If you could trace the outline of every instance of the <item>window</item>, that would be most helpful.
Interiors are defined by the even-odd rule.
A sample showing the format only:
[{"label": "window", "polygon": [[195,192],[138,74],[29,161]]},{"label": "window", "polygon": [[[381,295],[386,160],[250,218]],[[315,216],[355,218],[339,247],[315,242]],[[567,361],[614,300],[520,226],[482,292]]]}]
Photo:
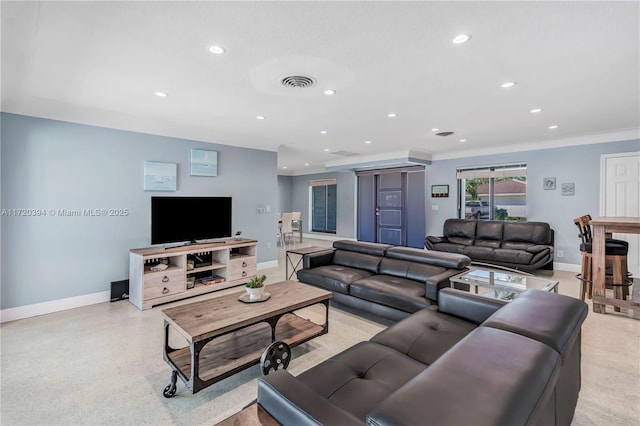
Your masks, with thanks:
[{"label": "window", "polygon": [[512,164],[508,165],[487,166],[468,168],[461,168],[457,170],[459,200],[458,217],[472,219],[526,221],[527,214],[526,197],[527,188],[526,173],[526,164]]},{"label": "window", "polygon": [[337,186],[335,178],[322,180],[310,181],[311,215],[311,230],[315,232],[336,233],[336,222]]}]

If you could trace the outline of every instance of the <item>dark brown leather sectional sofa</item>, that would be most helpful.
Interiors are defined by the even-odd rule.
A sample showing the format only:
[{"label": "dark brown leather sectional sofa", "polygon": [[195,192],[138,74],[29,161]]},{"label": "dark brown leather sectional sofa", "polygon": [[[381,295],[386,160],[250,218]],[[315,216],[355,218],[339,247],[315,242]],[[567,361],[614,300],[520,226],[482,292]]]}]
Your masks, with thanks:
[{"label": "dark brown leather sectional sofa", "polygon": [[558,294],[529,289],[509,304],[453,289],[442,289],[437,310],[426,308],[397,323],[365,342],[359,343],[295,377],[285,370],[279,370],[261,379],[258,386],[258,403],[282,425],[320,424],[325,425],[511,425],[569,425],[573,417],[581,384],[581,326],[587,314],[587,305],[579,300]]},{"label": "dark brown leather sectional sofa", "polygon": [[425,240],[425,249],[453,253],[463,254],[469,257],[475,262],[487,263],[530,272],[543,268],[553,270],[554,234],[548,223],[540,222],[519,222],[452,219],[446,219],[443,228],[443,237],[427,236]]},{"label": "dark brown leather sectional sofa", "polygon": [[464,271],[471,261],[468,256],[403,247],[346,240],[333,242],[334,249],[306,255],[303,261],[303,268],[297,272],[297,278],[301,282],[320,287],[333,292],[332,301],[346,305],[397,321],[427,306],[437,303],[439,290],[450,286],[449,278]]}]

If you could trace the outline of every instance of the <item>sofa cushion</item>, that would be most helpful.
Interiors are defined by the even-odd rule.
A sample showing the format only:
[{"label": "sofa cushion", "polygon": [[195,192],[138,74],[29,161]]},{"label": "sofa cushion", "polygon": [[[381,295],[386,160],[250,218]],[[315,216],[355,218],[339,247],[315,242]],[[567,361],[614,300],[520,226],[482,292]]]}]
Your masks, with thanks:
[{"label": "sofa cushion", "polygon": [[333,404],[350,413],[364,422],[368,413],[376,407],[386,398],[396,390],[425,369],[425,365],[386,346],[370,342],[361,342],[298,376],[300,380],[317,393],[325,397]]},{"label": "sofa cushion", "polygon": [[456,244],[466,246],[473,245],[474,241],[474,239],[463,237],[448,237],[448,242]]},{"label": "sofa cushion", "polygon": [[380,263],[379,270],[379,274],[395,276],[412,280],[418,281],[424,284],[429,277],[445,272],[447,268],[439,266],[414,262],[404,260],[389,258],[383,258]]},{"label": "sofa cushion", "polygon": [[[528,337],[544,343],[564,356],[566,352],[564,348],[571,347],[575,338],[580,331],[580,327],[588,311],[587,304],[577,299],[563,295],[530,289],[522,293],[514,300],[499,310],[485,321],[481,326],[502,329]],[[544,315],[539,314],[544,311]]]},{"label": "sofa cushion", "polygon": [[444,224],[443,229],[443,235],[451,241],[451,237],[464,239],[471,240],[475,239],[476,225],[477,221],[471,221],[463,219],[447,219]]},{"label": "sofa cushion", "polygon": [[392,245],[356,241],[346,240],[338,240],[333,243],[333,247],[336,249],[349,251],[362,253],[382,257],[387,249],[393,247]]},{"label": "sofa cushion", "polygon": [[475,324],[426,308],[384,330],[373,337],[371,341],[390,347],[410,357],[427,365],[431,364],[454,345],[477,327]]},{"label": "sofa cushion", "polygon": [[533,254],[527,251],[506,249],[494,249],[494,255],[493,260],[500,262],[504,262],[522,264],[527,265],[531,263],[533,256]]},{"label": "sofa cushion", "polygon": [[493,240],[502,241],[503,237],[503,226],[504,222],[500,221],[477,221],[476,229],[475,240]]},{"label": "sofa cushion", "polygon": [[349,293],[349,284],[355,281],[363,278],[372,276],[374,274],[364,270],[338,265],[331,264],[310,269],[297,270],[297,276],[299,281],[321,287],[330,291],[347,294]]},{"label": "sofa cushion", "polygon": [[336,250],[333,256],[333,263],[337,265],[348,266],[348,267],[360,269],[374,273],[378,273],[378,266],[382,257],[380,257],[373,255],[343,250]]},{"label": "sofa cushion", "polygon": [[420,282],[409,279],[387,275],[376,275],[352,282],[349,288],[349,292],[352,296],[369,301],[411,313],[415,312],[425,307],[429,304],[425,296],[426,287],[424,282]]},{"label": "sofa cushion", "polygon": [[503,241],[512,242],[525,242],[533,244],[551,244],[551,230],[549,224],[541,222],[527,222],[523,223],[517,222],[504,222],[503,229]]},{"label": "sofa cushion", "polygon": [[538,417],[551,414],[555,407],[553,391],[558,374],[559,356],[553,349],[535,340],[502,330],[479,327],[472,332],[425,370],[387,398],[368,415],[367,423],[373,425],[417,425],[429,423],[429,419],[436,419],[432,424],[443,425],[523,425],[548,423]]},{"label": "sofa cushion", "polygon": [[490,261],[490,260],[494,259],[494,249],[489,247],[475,246],[469,246],[464,248],[464,253],[474,259],[486,260]]},{"label": "sofa cushion", "polygon": [[440,266],[444,268],[462,269],[470,265],[471,260],[467,256],[452,254],[448,254],[437,251],[403,247],[394,247],[387,250],[385,256],[390,258],[410,261],[414,262]]},{"label": "sofa cushion", "polygon": [[494,240],[475,240],[474,243],[475,246],[478,246],[492,248],[500,248],[502,241]]}]

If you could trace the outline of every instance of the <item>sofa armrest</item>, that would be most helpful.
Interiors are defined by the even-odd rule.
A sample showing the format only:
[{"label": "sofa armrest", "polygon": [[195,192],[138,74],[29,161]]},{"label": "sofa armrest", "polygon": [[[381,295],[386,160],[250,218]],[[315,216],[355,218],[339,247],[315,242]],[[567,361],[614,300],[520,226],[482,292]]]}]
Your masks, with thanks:
[{"label": "sofa armrest", "polygon": [[480,296],[463,291],[450,288],[443,288],[438,295],[438,311],[450,315],[454,316],[473,323],[479,325],[485,321],[499,309],[505,305],[507,301]]},{"label": "sofa armrest", "polygon": [[439,274],[428,277],[425,284],[425,297],[433,301],[438,301],[438,293],[441,289],[450,287],[450,283],[449,278],[462,272],[467,269],[465,268],[461,270],[451,269],[447,270]]},{"label": "sofa armrest", "polygon": [[309,424],[320,425],[336,424],[343,425],[362,425],[363,421],[358,419],[349,413],[332,404],[329,400],[320,395],[293,376],[285,370],[278,370],[259,380],[257,402],[273,417],[281,424],[288,425],[305,425]]},{"label": "sofa armrest", "polygon": [[438,244],[443,242],[447,242],[447,240],[445,237],[427,236],[425,239],[424,243],[424,247],[429,250],[434,250],[434,244]]},{"label": "sofa armrest", "polygon": [[526,251],[530,253],[535,254],[546,250],[550,250],[550,247],[545,245],[533,245],[526,248]]},{"label": "sofa armrest", "polygon": [[304,254],[303,261],[303,269],[308,269],[331,264],[335,250],[331,249],[327,249],[326,251],[317,252],[305,255]]}]

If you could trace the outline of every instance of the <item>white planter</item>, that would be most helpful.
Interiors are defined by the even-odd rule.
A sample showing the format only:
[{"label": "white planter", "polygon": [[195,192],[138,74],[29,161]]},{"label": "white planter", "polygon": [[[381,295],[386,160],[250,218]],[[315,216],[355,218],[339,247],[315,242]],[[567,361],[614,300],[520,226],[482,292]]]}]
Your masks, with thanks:
[{"label": "white planter", "polygon": [[265,289],[264,285],[263,287],[257,288],[251,288],[245,287],[246,292],[249,294],[251,300],[253,300],[260,299]]}]

